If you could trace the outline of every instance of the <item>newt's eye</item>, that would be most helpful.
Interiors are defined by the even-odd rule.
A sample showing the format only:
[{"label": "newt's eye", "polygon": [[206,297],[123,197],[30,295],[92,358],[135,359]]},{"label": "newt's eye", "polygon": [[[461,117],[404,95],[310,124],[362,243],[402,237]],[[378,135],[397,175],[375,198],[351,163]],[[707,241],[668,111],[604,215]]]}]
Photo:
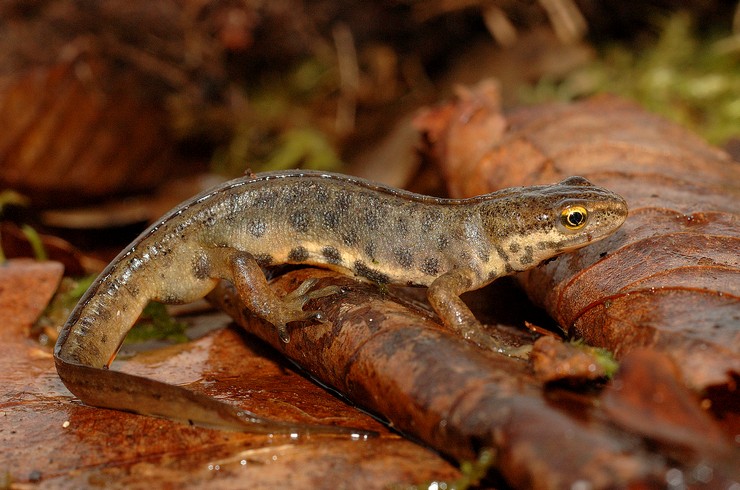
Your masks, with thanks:
[{"label": "newt's eye", "polygon": [[588,219],[588,212],[583,206],[572,206],[562,210],[560,217],[561,224],[567,229],[573,231],[580,229],[585,225]]}]

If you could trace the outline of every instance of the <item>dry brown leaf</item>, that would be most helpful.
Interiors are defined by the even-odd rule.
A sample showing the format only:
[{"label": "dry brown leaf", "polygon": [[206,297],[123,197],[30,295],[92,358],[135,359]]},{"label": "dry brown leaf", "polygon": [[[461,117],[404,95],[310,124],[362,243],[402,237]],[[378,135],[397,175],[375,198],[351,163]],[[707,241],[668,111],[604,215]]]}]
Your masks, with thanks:
[{"label": "dry brown leaf", "polygon": [[602,363],[597,359],[596,354],[588,351],[583,347],[561,341],[555,337],[548,335],[540,338],[534,343],[530,358],[533,369],[539,380],[545,383],[568,383],[576,385],[607,379],[608,374]]},{"label": "dry brown leaf", "polygon": [[[19,335],[27,335],[31,325],[45,309],[55,292],[64,272],[64,266],[58,262],[39,262],[29,259],[12,259],[0,264],[0,316],[3,320],[0,330],[0,335],[4,336]],[[0,347],[6,344],[0,341]]]},{"label": "dry brown leaf", "polygon": [[602,407],[614,423],[660,445],[663,451],[682,460],[692,457],[685,452],[694,451],[720,455],[729,450],[727,440],[714,419],[700,408],[695,397],[679,380],[680,372],[667,356],[651,350],[636,349],[625,357],[618,375],[607,387],[601,397]]},{"label": "dry brown leaf", "polygon": [[[86,488],[92,486],[123,488],[244,488],[246,481],[250,488],[340,488],[348,482],[363,488],[385,488],[391,484],[456,479],[460,472],[433,452],[389,432],[365,414],[354,409],[289,368],[279,356],[252,337],[248,339],[231,329],[219,329],[193,342],[150,355],[139,355],[130,360],[117,362],[115,368],[172,383],[187,383],[189,388],[236,403],[265,416],[315,423],[334,423],[366,427],[383,432],[380,438],[357,442],[344,438],[275,436],[247,434],[190,427],[171,421],[85,406],[71,396],[58,377],[50,353],[27,336],[28,327],[53,293],[62,271],[60,264],[26,262],[30,266],[0,266],[0,371],[3,377],[0,386],[0,479],[2,487],[40,482],[50,488]],[[213,321],[225,326],[230,319],[223,315]],[[51,264],[51,277],[40,272]]]},{"label": "dry brown leaf", "polygon": [[551,105],[519,110],[505,116],[506,131],[481,131],[494,122],[497,128],[504,116],[489,83],[461,95],[460,99],[420,118],[417,124],[426,129],[432,152],[446,173],[453,197],[463,197],[492,191],[499,188],[557,181],[569,175],[581,175],[626,197],[631,215],[621,230],[608,239],[519,276],[529,296],[544,308],[574,337],[584,338],[588,343],[610,349],[619,357],[639,347],[650,347],[668,354],[680,368],[684,379],[697,391],[716,384],[734,390],[740,364],[740,165],[719,149],[712,148],[686,131],[623,100],[603,96],[571,105]]},{"label": "dry brown leaf", "polygon": [[117,72],[110,62],[81,59],[4,75],[0,79],[0,126],[4,128],[0,136],[0,162],[3,168],[0,184],[26,193],[39,203],[79,202],[84,199],[107,197],[112,193],[130,192],[150,188],[162,181],[172,160],[172,139],[167,132],[166,112],[134,93],[132,74]]},{"label": "dry brown leaf", "polygon": [[712,484],[728,484],[735,475],[726,460],[730,448],[717,457],[698,441],[689,456],[678,463],[656,450],[649,439],[642,441],[631,433],[618,430],[592,397],[584,396],[559,399],[543,396],[541,384],[534,378],[525,362],[482,351],[434,323],[428,313],[407,304],[392,292],[384,293],[374,285],[358,282],[336,273],[302,268],[273,281],[278,294],[284,294],[309,278],[323,278],[318,286],[338,285],[344,288],[344,293],[315,300],[306,308],[317,308],[326,314],[331,323],[292,326],[290,344],[280,341],[274,327],[252,316],[240,303],[233,288],[223,285],[211,297],[249,331],[265,340],[303,367],[321,382],[335,388],[353,401],[388,420],[391,426],[457,459],[471,459],[484,447],[495,448],[497,468],[508,484],[518,488],[564,488],[586,481],[595,488],[659,485],[673,467],[689,472],[700,462],[713,472]]}]

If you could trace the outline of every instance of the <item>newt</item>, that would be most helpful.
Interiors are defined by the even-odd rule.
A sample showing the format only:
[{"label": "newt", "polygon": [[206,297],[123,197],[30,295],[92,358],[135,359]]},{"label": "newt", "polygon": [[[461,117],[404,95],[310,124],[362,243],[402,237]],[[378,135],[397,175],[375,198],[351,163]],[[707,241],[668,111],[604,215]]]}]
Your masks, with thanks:
[{"label": "newt", "polygon": [[172,304],[191,302],[207,295],[223,278],[234,284],[245,307],[274,326],[282,341],[289,342],[290,323],[300,321],[327,321],[322,312],[302,309],[308,300],[340,292],[336,286],[311,291],[316,282],[310,279],[281,299],[269,287],[262,267],[289,263],[321,266],[376,283],[427,286],[429,302],[447,328],[484,347],[509,355],[512,351],[496,343],[460,298],[461,293],[482,287],[503,276],[529,269],[559,254],[579,248],[611,235],[627,218],[627,206],[623,198],[580,177],[570,177],[557,184],[506,189],[469,199],[446,199],[420,195],[349,176],[313,171],[288,171],[247,176],[224,183],[181,204],[143,232],[107,266],[81,299],[61,331],[53,354],[59,376],[70,391],[88,405],[163,417],[206,426],[263,433],[364,433],[351,428],[303,425],[265,419],[222,402],[180,387],[108,369],[127,334],[149,300]]}]

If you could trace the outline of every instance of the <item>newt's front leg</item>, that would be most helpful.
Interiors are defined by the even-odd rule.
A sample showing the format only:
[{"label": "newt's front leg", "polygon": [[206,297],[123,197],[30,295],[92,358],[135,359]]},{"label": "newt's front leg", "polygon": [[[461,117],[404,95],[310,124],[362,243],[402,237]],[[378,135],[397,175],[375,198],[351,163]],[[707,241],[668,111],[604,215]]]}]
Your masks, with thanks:
[{"label": "newt's front leg", "polygon": [[338,286],[330,286],[314,291],[309,291],[316,283],[317,279],[309,279],[305,281],[295,290],[282,298],[278,297],[269,286],[262,270],[255,260],[250,254],[242,252],[235,252],[231,259],[232,281],[243,304],[252,312],[275,326],[282,341],[286,343],[291,340],[287,330],[287,324],[291,322],[311,320],[324,323],[328,320],[321,311],[303,311],[303,307],[309,300],[335,294],[341,291]]},{"label": "newt's front leg", "polygon": [[531,346],[513,347],[503,344],[492,337],[474,315],[460,297],[462,293],[481,287],[477,280],[475,272],[470,269],[458,268],[443,274],[433,281],[428,290],[427,294],[429,302],[440,317],[445,326],[464,338],[471,341],[484,348],[513,357],[527,358]]}]

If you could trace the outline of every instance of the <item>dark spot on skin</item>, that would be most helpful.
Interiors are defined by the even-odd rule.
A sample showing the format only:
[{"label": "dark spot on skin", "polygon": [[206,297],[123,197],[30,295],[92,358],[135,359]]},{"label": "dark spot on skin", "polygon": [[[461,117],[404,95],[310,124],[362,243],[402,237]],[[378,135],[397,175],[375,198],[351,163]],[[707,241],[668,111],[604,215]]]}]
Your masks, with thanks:
[{"label": "dark spot on skin", "polygon": [[260,237],[264,235],[267,229],[267,226],[264,220],[256,219],[251,222],[249,226],[249,230],[252,235],[256,237]]},{"label": "dark spot on skin", "polygon": [[523,265],[527,265],[532,264],[534,260],[533,257],[533,247],[528,245],[524,248],[525,252],[520,259],[520,263]]},{"label": "dark spot on skin", "polygon": [[351,246],[355,245],[358,241],[358,237],[356,232],[351,230],[350,231],[344,232],[341,237],[344,244],[350,246]]},{"label": "dark spot on skin", "polygon": [[195,259],[193,263],[193,274],[197,279],[202,280],[208,278],[210,274],[210,264],[207,257],[203,254],[199,254]]},{"label": "dark spot on skin", "polygon": [[[212,209],[204,209],[200,214],[198,218],[203,225],[203,226],[210,227],[216,224],[217,219],[216,216],[216,211]],[[177,225],[177,228],[175,229],[175,233],[179,234],[189,225],[191,220],[189,219]]]},{"label": "dark spot on skin", "polygon": [[340,252],[334,247],[327,246],[323,248],[321,252],[323,256],[324,256],[328,263],[333,264],[341,264],[342,260]]},{"label": "dark spot on skin", "polygon": [[329,196],[328,190],[325,187],[321,186],[317,186],[315,190],[315,194],[314,195],[315,199],[319,202],[325,202],[328,200]]},{"label": "dark spot on skin", "polygon": [[512,242],[509,247],[510,252],[512,253],[516,253],[520,250],[520,246],[518,242]]},{"label": "dark spot on skin", "polygon": [[376,250],[375,242],[371,241],[370,241],[365,245],[364,250],[365,253],[371,261],[375,261],[375,248]]},{"label": "dark spot on skin", "polygon": [[387,284],[390,282],[390,278],[385,274],[373,269],[369,268],[364,262],[360,261],[356,261],[354,264],[354,270],[357,275],[365,278],[373,282],[380,284]]},{"label": "dark spot on skin", "polygon": [[272,255],[268,254],[264,253],[266,254],[260,254],[254,255],[254,259],[260,267],[266,267],[272,265],[273,261],[274,260]]},{"label": "dark spot on skin", "polygon": [[309,229],[310,221],[309,213],[304,210],[299,210],[292,213],[289,218],[291,226],[298,232],[305,232]]},{"label": "dark spot on skin", "polygon": [[299,246],[290,250],[288,256],[288,260],[292,262],[303,262],[307,260],[309,256],[307,249],[301,246]]},{"label": "dark spot on skin", "polygon": [[484,262],[488,262],[489,260],[489,255],[486,249],[482,247],[478,249],[478,253],[477,254],[479,258],[480,259]]},{"label": "dark spot on skin", "polygon": [[347,214],[352,203],[352,195],[348,193],[344,193],[337,196],[336,201],[336,207],[339,212],[343,214]]},{"label": "dark spot on skin", "polygon": [[366,227],[370,230],[376,230],[379,228],[381,219],[380,213],[374,208],[370,208],[365,210],[364,220]]},{"label": "dark spot on skin", "polygon": [[399,234],[404,235],[408,234],[409,232],[409,227],[407,222],[405,218],[403,217],[398,217],[396,223],[396,229]]},{"label": "dark spot on skin", "polygon": [[499,256],[503,261],[508,262],[509,260],[509,256],[500,245],[497,244],[495,247],[496,251]]},{"label": "dark spot on skin", "polygon": [[335,211],[327,211],[323,213],[323,222],[325,227],[332,230],[337,228],[340,223],[340,214]]},{"label": "dark spot on skin", "polygon": [[254,205],[255,207],[264,209],[274,207],[275,202],[278,196],[276,191],[272,190],[264,191],[257,194],[255,198]]},{"label": "dark spot on skin", "polygon": [[180,297],[173,294],[168,294],[161,298],[161,302],[167,304],[182,304],[182,300]]},{"label": "dark spot on skin", "polygon": [[506,274],[510,274],[516,271],[514,269],[507,261],[505,264],[505,270]]},{"label": "dark spot on skin", "polygon": [[241,197],[235,194],[230,197],[228,201],[228,209],[223,216],[227,221],[232,222],[236,220],[237,216],[240,216],[240,210],[244,208],[244,205]]},{"label": "dark spot on skin", "polygon": [[538,242],[536,246],[540,250],[553,250],[557,249],[558,246],[556,242],[552,241],[540,241],[542,242]]},{"label": "dark spot on skin", "polygon": [[396,248],[393,252],[397,262],[400,266],[406,269],[411,268],[413,264],[413,255],[409,249],[401,248]]},{"label": "dark spot on skin", "polygon": [[[178,224],[173,231],[174,234],[177,235],[181,236],[181,238],[185,238],[184,232],[187,228],[190,225],[189,220],[188,220]],[[204,219],[204,224],[208,225],[207,224],[208,219],[206,219],[205,221]]]},{"label": "dark spot on skin", "polygon": [[288,204],[297,204],[304,201],[303,194],[304,196],[303,186],[297,185],[289,186],[285,191],[283,199]]},{"label": "dark spot on skin", "polygon": [[439,262],[436,258],[432,257],[428,257],[423,260],[420,270],[424,273],[431,276],[436,276],[439,272]]},{"label": "dark spot on skin", "polygon": [[449,237],[445,235],[439,235],[437,238],[437,246],[438,250],[442,251],[446,249],[449,245]]},{"label": "dark spot on skin", "polygon": [[499,276],[499,275],[498,271],[494,269],[495,270],[491,270],[488,275],[488,280],[491,281],[492,281],[498,278]]},{"label": "dark spot on skin", "polygon": [[441,220],[442,215],[437,211],[428,211],[424,213],[421,224],[422,231],[427,232],[431,231]]}]

